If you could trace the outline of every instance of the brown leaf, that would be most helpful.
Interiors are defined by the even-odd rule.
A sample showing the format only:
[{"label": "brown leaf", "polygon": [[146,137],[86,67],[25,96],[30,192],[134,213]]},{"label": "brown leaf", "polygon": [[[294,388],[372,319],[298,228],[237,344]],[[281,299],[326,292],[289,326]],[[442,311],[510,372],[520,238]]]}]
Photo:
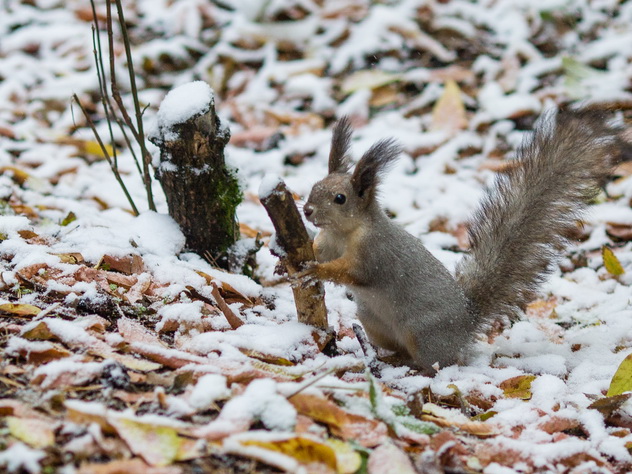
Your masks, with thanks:
[{"label": "brown leaf", "polygon": [[122,257],[118,257],[107,255],[103,256],[98,267],[103,269],[122,273],[128,275],[139,274],[144,271],[144,263],[142,259],[139,255],[133,254]]},{"label": "brown leaf", "polygon": [[157,336],[151,333],[140,324],[127,318],[120,318],[117,323],[120,334],[130,346],[130,350],[146,357],[151,360],[172,368],[179,368],[191,363],[208,363],[208,359],[174,349],[169,349],[159,340]]},{"label": "brown leaf", "polygon": [[[606,231],[610,236],[618,239],[627,241],[632,240],[632,226],[624,224],[608,223],[606,225]],[[629,163],[632,164],[632,162]]]},{"label": "brown leaf", "polygon": [[387,442],[374,449],[369,456],[367,468],[367,472],[370,474],[394,473],[403,474],[414,474],[417,472],[407,454],[391,442]]},{"label": "brown leaf", "polygon": [[526,315],[530,318],[538,318],[542,319],[549,318],[554,314],[555,309],[557,306],[557,298],[551,297],[546,300],[539,299],[532,302],[528,304],[526,310],[525,309]]},{"label": "brown leaf", "polygon": [[350,413],[344,410],[328,399],[313,395],[303,393],[299,393],[289,399],[299,413],[309,417],[319,422],[327,424],[334,435],[346,440],[355,440],[360,444],[366,447],[371,447],[382,443],[387,435],[387,428],[385,424],[379,421],[363,417],[359,415]]},{"label": "brown leaf", "polygon": [[431,131],[442,131],[451,135],[467,127],[468,122],[466,116],[465,107],[461,98],[461,90],[454,80],[446,80],[444,92],[436,103],[433,109]]},{"label": "brown leaf", "polygon": [[72,362],[64,360],[62,361],[54,361],[40,367],[35,371],[30,383],[39,386],[45,390],[67,388],[67,387],[83,385],[95,379],[101,375],[103,368],[103,364],[94,362],[90,363]]},{"label": "brown leaf", "polygon": [[82,464],[78,470],[78,474],[179,474],[182,472],[181,468],[175,466],[157,467],[153,467],[148,465],[139,458],[112,461],[104,464],[98,463],[90,463]]},{"label": "brown leaf", "polygon": [[454,427],[478,437],[483,438],[492,437],[498,435],[498,430],[494,425],[487,422],[472,421],[460,412],[456,410],[440,407],[432,403],[424,403],[423,410],[422,420],[432,422],[443,427]]},{"label": "brown leaf", "polygon": [[559,433],[565,431],[573,430],[579,427],[580,425],[579,421],[574,419],[566,418],[554,415],[552,415],[542,419],[538,424],[538,428],[545,432],[549,434]]},{"label": "brown leaf", "polygon": [[[60,345],[46,341],[39,341],[37,342],[29,341],[19,338],[14,338],[12,347],[13,351],[17,351],[18,354],[26,359],[28,363],[39,365],[45,363],[70,356],[72,353]],[[18,343],[20,339],[25,343],[22,344]]]}]

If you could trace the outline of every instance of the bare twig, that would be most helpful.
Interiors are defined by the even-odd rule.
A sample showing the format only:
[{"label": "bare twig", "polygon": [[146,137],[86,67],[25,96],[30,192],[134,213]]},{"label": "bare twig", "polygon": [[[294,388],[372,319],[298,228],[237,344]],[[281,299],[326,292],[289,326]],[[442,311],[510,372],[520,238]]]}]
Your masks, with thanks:
[{"label": "bare twig", "polygon": [[224,315],[232,329],[236,329],[244,325],[244,323],[231,309],[221,295],[218,288],[215,284],[211,284],[211,293],[215,301],[215,302],[201,294],[191,286],[187,286],[187,293],[193,298],[204,302],[212,306],[217,306]]},{"label": "bare twig", "polygon": [[140,214],[120,175],[117,168],[114,164],[112,159],[99,134],[87,111],[80,102],[79,97],[75,94],[72,95],[73,99],[79,106],[101,149],[104,156],[110,165],[110,166],[117,181],[121,187],[135,215]]},{"label": "bare twig", "polygon": [[131,52],[130,41],[125,21],[121,0],[116,0],[117,12],[124,44],[130,80],[131,90],[135,109],[138,135],[137,140],[141,149],[141,155],[143,163],[143,178],[147,196],[148,206],[150,210],[156,211],[152,190],[150,169],[151,157],[146,147],[144,136],[143,119],[139,101]]}]

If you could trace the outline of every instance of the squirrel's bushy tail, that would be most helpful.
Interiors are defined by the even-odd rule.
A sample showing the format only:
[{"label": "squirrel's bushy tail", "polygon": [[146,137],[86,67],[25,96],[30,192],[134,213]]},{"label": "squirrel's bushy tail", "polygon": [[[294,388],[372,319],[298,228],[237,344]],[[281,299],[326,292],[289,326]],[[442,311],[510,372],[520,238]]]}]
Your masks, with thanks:
[{"label": "squirrel's bushy tail", "polygon": [[487,193],[474,216],[469,232],[471,251],[457,268],[457,279],[471,303],[473,312],[478,315],[480,324],[490,323],[493,317],[504,315],[515,319],[519,308],[526,304],[551,270],[551,266],[571,233],[587,202],[594,197],[618,160],[620,149],[619,130],[609,126],[601,114],[588,111],[569,111],[546,116],[536,128],[532,139],[518,150],[518,163],[508,172],[498,176],[494,187]]}]

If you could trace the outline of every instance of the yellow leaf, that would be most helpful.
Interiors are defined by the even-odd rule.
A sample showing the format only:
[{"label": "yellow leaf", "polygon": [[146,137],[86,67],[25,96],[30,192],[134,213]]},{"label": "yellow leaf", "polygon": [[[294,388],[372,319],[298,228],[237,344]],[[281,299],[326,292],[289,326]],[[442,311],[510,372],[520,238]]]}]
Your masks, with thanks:
[{"label": "yellow leaf", "polygon": [[42,310],[34,305],[26,304],[19,304],[7,303],[0,305],[0,312],[8,313],[14,316],[25,317],[32,317],[38,315]]},{"label": "yellow leaf", "polygon": [[[95,141],[84,141],[81,147],[85,153],[101,157],[102,158],[107,158],[103,151],[100,145]],[[103,144],[109,156],[112,157],[114,153],[114,150],[112,146],[108,144]]]},{"label": "yellow leaf", "polygon": [[29,179],[30,175],[25,171],[19,168],[12,166],[5,166],[0,169],[0,173],[10,173],[13,180],[16,184],[21,185],[25,183]]},{"label": "yellow leaf", "polygon": [[144,459],[147,463],[153,466],[167,466],[179,459],[178,455],[184,455],[187,459],[191,459],[189,450],[182,450],[182,446],[186,438],[181,437],[174,428],[122,418],[115,418],[111,417],[108,421],[115,428],[119,435],[127,444],[133,453],[138,455]]},{"label": "yellow leaf", "polygon": [[10,416],[5,418],[10,434],[14,437],[24,442],[34,448],[44,448],[53,445],[55,441],[54,436],[54,431],[50,423],[36,418],[19,418]]},{"label": "yellow leaf", "polygon": [[502,382],[499,386],[504,392],[505,397],[510,398],[518,398],[524,400],[529,400],[532,396],[531,389],[531,385],[536,376],[534,375],[520,375],[522,376],[513,377]]},{"label": "yellow leaf", "polygon": [[342,92],[346,95],[361,89],[367,89],[372,90],[399,80],[400,76],[396,74],[388,73],[378,69],[373,69],[371,70],[363,70],[353,73],[344,80],[341,86]]},{"label": "yellow leaf", "polygon": [[340,474],[351,474],[357,472],[360,468],[362,464],[362,459],[360,455],[350,444],[335,438],[327,438],[325,441],[328,446],[332,448],[335,454],[337,463],[337,472]]},{"label": "yellow leaf", "polygon": [[606,396],[609,397],[621,394],[628,391],[632,391],[632,354],[630,354],[622,361],[612,379]]},{"label": "yellow leaf", "polygon": [[65,218],[61,221],[60,225],[63,226],[67,226],[71,223],[75,221],[77,218],[74,212],[70,211]]},{"label": "yellow leaf", "polygon": [[293,437],[285,439],[273,441],[253,440],[255,439],[241,441],[241,444],[247,446],[255,446],[274,451],[287,455],[295,459],[302,464],[320,463],[325,464],[332,469],[337,469],[337,459],[334,450],[329,446],[320,442],[304,437]]},{"label": "yellow leaf", "polygon": [[433,108],[431,128],[432,131],[441,131],[452,134],[467,127],[467,121],[465,107],[461,98],[461,90],[454,80],[450,79],[446,81],[444,91],[442,95],[438,100]]},{"label": "yellow leaf", "polygon": [[610,247],[604,246],[602,249],[602,255],[604,263],[604,266],[609,273],[615,276],[623,275],[625,272],[620,262]]}]

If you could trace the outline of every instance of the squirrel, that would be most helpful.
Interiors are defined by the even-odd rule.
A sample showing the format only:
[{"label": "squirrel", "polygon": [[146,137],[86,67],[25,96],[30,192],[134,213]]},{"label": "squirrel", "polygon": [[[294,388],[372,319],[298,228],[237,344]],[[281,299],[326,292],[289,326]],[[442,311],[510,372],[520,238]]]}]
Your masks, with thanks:
[{"label": "squirrel", "polygon": [[395,352],[398,361],[427,373],[437,368],[465,362],[477,335],[485,333],[495,321],[514,321],[552,270],[551,265],[564,247],[588,201],[595,197],[617,163],[621,141],[618,128],[608,124],[600,113],[578,109],[543,116],[531,137],[517,151],[516,165],[497,176],[494,186],[486,192],[469,225],[470,252],[458,263],[455,277],[414,237],[390,219],[377,201],[377,193],[381,178],[403,150],[392,138],[378,141],[365,152],[352,172],[348,153],[352,131],[348,117],[341,118],[334,129],[326,177],[314,185],[303,208],[306,219],[320,230],[314,241],[316,260],[300,276],[331,281],[348,287],[357,305],[359,318],[372,344]]}]

